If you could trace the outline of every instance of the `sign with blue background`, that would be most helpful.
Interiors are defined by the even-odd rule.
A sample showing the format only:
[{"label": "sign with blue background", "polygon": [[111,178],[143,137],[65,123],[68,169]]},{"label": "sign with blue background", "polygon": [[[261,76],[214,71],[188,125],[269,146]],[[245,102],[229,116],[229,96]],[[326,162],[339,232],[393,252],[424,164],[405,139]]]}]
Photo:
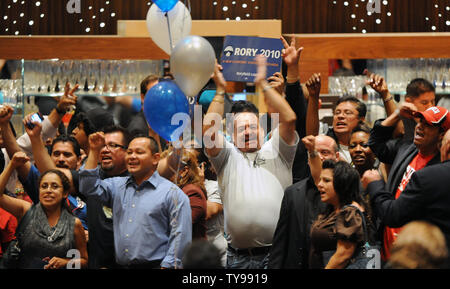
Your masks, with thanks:
[{"label": "sign with blue background", "polygon": [[226,36],[224,42],[221,60],[221,64],[223,68],[223,74],[226,81],[247,82],[253,82],[255,77],[257,68],[255,60],[256,55],[261,54],[267,58],[267,78],[276,72],[280,72],[282,61],[281,52],[283,48],[283,45],[280,39],[274,38],[249,37],[243,36]]}]

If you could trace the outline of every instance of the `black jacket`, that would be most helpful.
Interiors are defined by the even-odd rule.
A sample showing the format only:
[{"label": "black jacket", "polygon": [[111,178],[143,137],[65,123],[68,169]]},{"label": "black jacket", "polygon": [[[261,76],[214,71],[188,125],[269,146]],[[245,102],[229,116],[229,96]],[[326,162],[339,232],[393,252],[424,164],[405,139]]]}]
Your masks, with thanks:
[{"label": "black jacket", "polygon": [[310,241],[310,231],[311,225],[321,211],[324,209],[325,205],[321,202],[320,195],[311,177],[309,177],[287,188],[284,195],[281,206],[280,215],[274,235],[269,258],[268,269],[308,269],[308,264]]},{"label": "black jacket", "polygon": [[297,147],[296,154],[294,160],[292,169],[293,181],[295,183],[304,179],[310,176],[310,172],[309,168],[308,163],[307,151],[301,139],[306,136],[306,123],[307,101],[306,101],[299,81],[290,84],[286,84],[286,100],[289,104],[292,109],[295,113],[297,118],[296,123],[296,130],[299,136],[300,141]]},{"label": "black jacket", "polygon": [[[370,135],[369,144],[370,148],[381,162],[392,165],[389,173],[387,186],[386,188],[390,193],[394,195],[402,179],[407,167],[418,153],[417,147],[409,142],[402,139],[390,139],[395,128],[396,127],[386,127],[381,125],[382,120],[375,121],[375,123]],[[428,162],[426,166],[431,166],[440,162],[440,155],[438,152],[433,159]]]},{"label": "black jacket", "polygon": [[398,199],[394,200],[392,194],[385,189],[383,180],[370,183],[367,188],[371,198],[372,205],[378,215],[387,226],[395,228],[400,227],[411,221],[417,220],[421,220],[429,222],[439,227],[446,238],[447,242],[447,246],[450,251],[450,161],[426,167],[414,173],[406,187]]}]

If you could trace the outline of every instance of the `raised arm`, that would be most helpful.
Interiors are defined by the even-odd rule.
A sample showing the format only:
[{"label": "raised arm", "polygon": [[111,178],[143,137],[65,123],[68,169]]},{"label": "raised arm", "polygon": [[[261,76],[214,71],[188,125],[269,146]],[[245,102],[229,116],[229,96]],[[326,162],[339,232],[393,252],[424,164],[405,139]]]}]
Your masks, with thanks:
[{"label": "raised arm", "polygon": [[100,153],[101,149],[105,146],[105,140],[104,133],[102,132],[97,132],[89,135],[89,151],[87,159],[85,165],[85,169],[88,170],[94,169],[98,167],[98,164],[100,160]]},{"label": "raised arm", "polygon": [[225,90],[226,86],[226,82],[221,71],[222,67],[216,62],[215,68],[213,76],[212,76],[216,86],[216,94],[209,106],[207,113],[204,118],[203,125],[203,134],[205,141],[205,148],[206,152],[209,156],[214,157],[218,155],[220,151],[224,146],[224,139],[220,132],[222,128],[222,119],[224,112]]},{"label": "raised arm", "polygon": [[266,79],[267,70],[266,63],[266,59],[263,55],[258,55],[255,59],[257,63],[257,73],[255,79],[255,83],[258,88],[263,92],[266,105],[269,113],[279,113],[279,132],[280,136],[286,144],[290,145],[294,145],[296,141],[296,137],[295,126],[297,118],[294,112],[286,100],[271,86],[269,84]]},{"label": "raised arm", "polygon": [[372,73],[371,73],[366,69],[365,71],[364,69],[364,74],[369,77],[366,83],[366,84],[373,88],[375,91],[379,93],[383,101],[387,116],[389,116],[394,113],[397,108],[396,104],[393,100],[393,96],[390,93],[387,84],[385,80],[382,76]]},{"label": "raised arm", "polygon": [[180,159],[181,159],[183,152],[183,147],[179,148],[174,147],[173,149],[168,156],[163,159],[160,160],[158,164],[157,170],[160,175],[165,178],[171,180],[172,176],[176,174],[176,170],[178,169],[178,164]]},{"label": "raised arm", "polygon": [[37,122],[33,122],[34,126],[31,130],[26,124],[30,121],[32,114],[26,116],[23,122],[26,132],[31,142],[33,156],[34,156],[35,165],[41,174],[49,170],[57,168],[49,155],[41,137],[42,124]]},{"label": "raised arm", "polygon": [[322,169],[322,162],[320,158],[315,149],[315,136],[311,135],[310,135],[303,138],[302,141],[304,143],[305,147],[308,151],[308,162],[310,169],[311,175],[313,179],[316,186],[317,186],[320,180],[320,176]]},{"label": "raised arm", "polygon": [[19,222],[31,206],[32,205],[28,202],[20,199],[14,198],[4,194],[5,188],[8,181],[11,176],[12,172],[17,168],[24,165],[24,164],[29,163],[29,159],[24,152],[16,152],[0,176],[0,205],[3,209],[7,211],[17,218]]},{"label": "raised arm", "polygon": [[10,127],[10,121],[14,113],[14,109],[11,107],[7,105],[3,105],[0,109],[0,126],[2,134],[4,146],[7,151],[9,158],[11,159],[14,154],[15,153],[21,151],[20,147],[18,145]]},{"label": "raised arm", "polygon": [[[10,124],[10,120],[14,112],[14,109],[8,105],[4,105],[4,106],[0,108],[0,127],[3,139],[3,145],[7,152],[10,159],[12,159],[13,155],[18,152],[22,152],[11,129]],[[30,168],[31,164],[28,162],[23,165],[24,166],[19,166],[17,169],[20,178],[23,180],[27,178]]]},{"label": "raised arm", "polygon": [[309,97],[308,98],[308,106],[306,116],[306,135],[310,135],[317,136],[319,132],[319,98],[321,86],[321,73],[314,73],[306,83],[307,88]]},{"label": "raised arm", "polygon": [[280,38],[283,44],[284,48],[282,51],[282,57],[287,66],[287,84],[294,83],[299,81],[299,62],[301,54],[303,47],[296,49],[296,41],[295,36],[291,38],[291,42],[289,45],[282,35]]}]

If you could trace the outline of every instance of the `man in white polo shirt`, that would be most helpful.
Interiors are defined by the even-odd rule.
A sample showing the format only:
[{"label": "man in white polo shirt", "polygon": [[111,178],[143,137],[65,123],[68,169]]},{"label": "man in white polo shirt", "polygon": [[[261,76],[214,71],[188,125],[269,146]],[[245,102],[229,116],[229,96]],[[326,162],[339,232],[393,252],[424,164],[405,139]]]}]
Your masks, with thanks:
[{"label": "man in white polo shirt", "polygon": [[[265,100],[269,113],[278,113],[279,125],[272,131],[270,140],[263,144],[264,131],[259,122],[259,112],[255,105],[247,101],[234,102],[231,112],[233,116],[233,127],[232,143],[228,142],[223,135],[219,133],[224,107],[225,81],[220,70],[220,66],[216,66],[214,77],[217,89],[215,97],[209,107],[203,127],[206,152],[217,173],[224,208],[225,228],[228,235],[227,268],[238,269],[260,269],[266,267],[273,236],[278,221],[281,204],[285,188],[292,184],[292,166],[299,138],[295,130],[296,116],[285,99],[266,81],[266,59],[259,56],[256,59],[258,67],[255,83],[264,94]],[[278,117],[272,114],[272,119]]]}]

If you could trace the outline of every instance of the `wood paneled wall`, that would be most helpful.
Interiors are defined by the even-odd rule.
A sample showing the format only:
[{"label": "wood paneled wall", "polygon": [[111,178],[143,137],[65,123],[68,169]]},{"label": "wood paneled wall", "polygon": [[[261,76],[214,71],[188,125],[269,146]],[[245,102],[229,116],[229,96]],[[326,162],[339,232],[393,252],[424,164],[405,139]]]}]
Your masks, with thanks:
[{"label": "wood paneled wall", "polygon": [[[191,6],[191,15],[193,20],[228,19],[234,20],[237,16],[243,19],[281,19],[283,23],[283,33],[360,33],[364,28],[368,33],[377,32],[449,32],[450,28],[446,22],[450,20],[449,0],[388,0],[387,5],[381,4],[381,13],[367,15],[367,1],[354,0],[180,0]],[[66,9],[67,0],[19,0],[15,3],[11,0],[0,0],[0,35],[15,35],[16,31],[21,35],[117,35],[117,20],[144,20],[151,3],[149,0],[79,0],[81,4],[81,13],[69,14]],[[224,5],[229,8],[224,12]],[[36,1],[41,4],[36,7]],[[381,21],[378,25],[376,19]],[[104,27],[99,26],[104,22]],[[436,30],[432,30],[433,25]]]}]

